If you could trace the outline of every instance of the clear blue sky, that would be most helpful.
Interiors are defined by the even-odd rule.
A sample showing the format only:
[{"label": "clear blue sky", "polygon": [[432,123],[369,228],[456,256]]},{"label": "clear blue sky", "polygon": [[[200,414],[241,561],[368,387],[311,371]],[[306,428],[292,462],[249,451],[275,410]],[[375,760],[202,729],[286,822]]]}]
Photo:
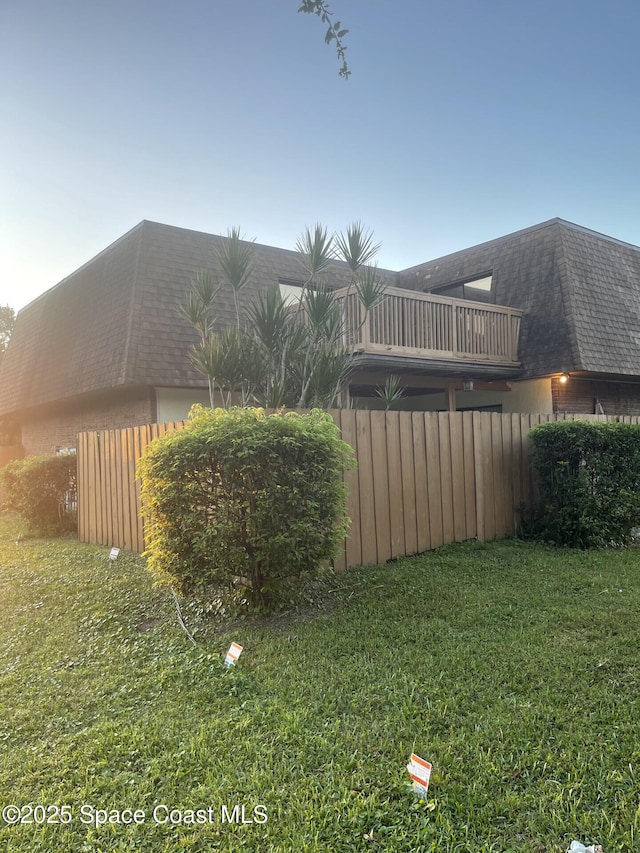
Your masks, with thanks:
[{"label": "clear blue sky", "polygon": [[331,7],[346,28],[351,79],[339,79],[336,52],[323,43],[324,29],[317,18],[296,13],[298,0],[4,0],[0,8],[0,100],[4,125],[0,137],[0,303],[21,308],[145,218],[219,234],[235,224],[258,242],[292,248],[304,226],[320,221],[333,231],[362,219],[383,243],[379,265],[400,269],[557,216],[630,242],[640,244],[640,49],[640,1],[629,0],[332,0]]}]

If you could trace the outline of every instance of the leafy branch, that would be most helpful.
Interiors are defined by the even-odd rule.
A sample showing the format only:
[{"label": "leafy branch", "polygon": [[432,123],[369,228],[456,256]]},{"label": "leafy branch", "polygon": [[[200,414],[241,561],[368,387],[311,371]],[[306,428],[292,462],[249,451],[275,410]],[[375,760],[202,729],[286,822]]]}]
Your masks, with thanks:
[{"label": "leafy branch", "polygon": [[347,80],[351,73],[348,67],[346,60],[346,47],[343,41],[344,36],[348,33],[347,29],[341,27],[341,21],[333,21],[333,14],[325,0],[302,0],[298,10],[299,13],[314,14],[320,18],[323,24],[327,26],[325,37],[325,43],[330,44],[334,41],[338,58],[342,64],[339,70],[339,75]]}]

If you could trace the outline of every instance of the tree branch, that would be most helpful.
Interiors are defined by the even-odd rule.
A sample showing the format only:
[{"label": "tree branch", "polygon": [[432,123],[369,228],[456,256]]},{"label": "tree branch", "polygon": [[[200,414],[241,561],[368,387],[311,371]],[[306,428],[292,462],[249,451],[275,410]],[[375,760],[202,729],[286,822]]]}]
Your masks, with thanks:
[{"label": "tree branch", "polygon": [[333,21],[333,14],[325,0],[302,0],[298,10],[299,13],[316,14],[327,27],[325,35],[325,43],[330,44],[334,41],[338,58],[341,63],[339,74],[343,78],[348,79],[351,73],[348,67],[345,55],[347,49],[343,41],[343,37],[348,33],[347,29],[341,27],[340,21]]}]

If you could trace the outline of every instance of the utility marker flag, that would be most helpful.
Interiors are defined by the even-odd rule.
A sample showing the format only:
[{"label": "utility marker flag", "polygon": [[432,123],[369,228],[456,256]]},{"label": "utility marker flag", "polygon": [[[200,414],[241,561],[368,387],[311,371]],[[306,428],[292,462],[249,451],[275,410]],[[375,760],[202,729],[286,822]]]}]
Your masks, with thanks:
[{"label": "utility marker flag", "polygon": [[113,560],[117,559],[118,555],[119,555],[120,549],[114,546],[111,550],[109,555],[109,559]]},{"label": "utility marker flag", "polygon": [[229,667],[233,666],[239,657],[244,647],[234,642],[233,642],[230,647],[228,651],[224,662],[225,666]]},{"label": "utility marker flag", "polygon": [[428,789],[430,776],[432,765],[428,762],[413,753],[412,752],[410,762],[407,766],[408,771],[412,782],[414,793],[422,797],[426,796]]}]

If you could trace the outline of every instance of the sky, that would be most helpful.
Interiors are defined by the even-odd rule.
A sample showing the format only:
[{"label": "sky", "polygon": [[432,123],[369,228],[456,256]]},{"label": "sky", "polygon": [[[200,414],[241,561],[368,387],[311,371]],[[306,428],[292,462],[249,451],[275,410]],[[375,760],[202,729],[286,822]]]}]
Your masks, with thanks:
[{"label": "sky", "polygon": [[331,0],[330,7],[345,29],[350,79],[341,78],[334,48],[324,44],[324,27],[316,17],[297,13],[299,0],[4,0],[0,5],[0,302],[18,310],[86,262],[144,219],[221,235],[236,225],[249,240],[292,249],[304,228],[320,222],[333,232],[361,220],[382,244],[377,263],[389,269],[402,269],[556,217],[640,245],[640,50],[640,2],[626,0]]}]

